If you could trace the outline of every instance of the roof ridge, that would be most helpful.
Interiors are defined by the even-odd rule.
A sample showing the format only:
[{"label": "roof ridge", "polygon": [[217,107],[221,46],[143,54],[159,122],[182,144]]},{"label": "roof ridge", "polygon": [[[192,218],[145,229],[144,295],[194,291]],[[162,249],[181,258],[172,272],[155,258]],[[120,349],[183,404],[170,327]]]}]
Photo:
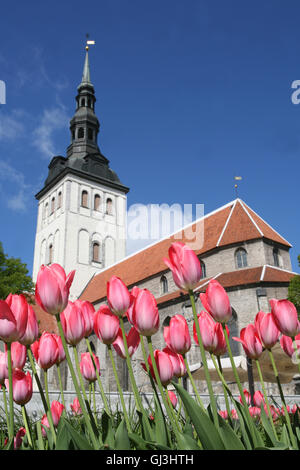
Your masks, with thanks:
[{"label": "roof ridge", "polygon": [[220,236],[217,242],[216,246],[219,246],[219,242],[220,243],[223,236],[228,225],[229,221],[238,201],[238,199],[235,200],[229,215],[225,223]]},{"label": "roof ridge", "polygon": [[264,235],[262,231],[258,226],[251,216],[248,211],[244,205],[243,201],[240,201],[240,203],[242,207],[248,216],[251,221],[262,236],[264,237]]}]

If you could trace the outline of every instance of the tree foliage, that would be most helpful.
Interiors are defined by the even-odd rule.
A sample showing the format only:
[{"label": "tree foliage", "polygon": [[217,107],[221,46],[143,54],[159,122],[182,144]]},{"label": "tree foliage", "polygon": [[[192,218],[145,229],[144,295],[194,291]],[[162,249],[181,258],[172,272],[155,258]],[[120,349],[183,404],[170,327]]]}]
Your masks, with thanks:
[{"label": "tree foliage", "polygon": [[25,294],[30,294],[34,292],[34,284],[30,275],[29,274],[26,264],[21,262],[20,258],[8,257],[4,252],[3,247],[0,241],[0,299],[5,299],[9,293],[16,294],[24,293]]},{"label": "tree foliage", "polygon": [[[288,300],[289,300],[294,303],[297,309],[299,316],[300,314],[300,275],[295,275],[291,280],[289,284],[288,291]],[[300,255],[298,255],[298,263],[300,267]]]}]

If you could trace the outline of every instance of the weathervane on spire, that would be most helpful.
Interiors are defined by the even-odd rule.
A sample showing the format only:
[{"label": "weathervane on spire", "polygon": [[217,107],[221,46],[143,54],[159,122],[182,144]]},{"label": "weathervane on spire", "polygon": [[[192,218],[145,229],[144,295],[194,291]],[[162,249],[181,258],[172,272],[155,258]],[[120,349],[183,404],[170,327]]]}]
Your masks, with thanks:
[{"label": "weathervane on spire", "polygon": [[[236,198],[238,198],[238,186],[237,182],[234,186],[235,188]],[[234,178],[236,181],[241,180],[242,180],[242,177],[240,176],[235,176]]]},{"label": "weathervane on spire", "polygon": [[86,37],[86,44],[85,48],[87,52],[89,49],[89,45],[95,45],[95,41],[93,40],[89,40],[89,35],[87,32]]}]

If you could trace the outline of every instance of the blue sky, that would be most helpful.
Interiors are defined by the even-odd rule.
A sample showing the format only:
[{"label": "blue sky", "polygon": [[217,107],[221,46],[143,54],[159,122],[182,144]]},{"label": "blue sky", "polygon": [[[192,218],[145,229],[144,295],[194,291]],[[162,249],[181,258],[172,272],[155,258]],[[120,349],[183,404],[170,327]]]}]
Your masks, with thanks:
[{"label": "blue sky", "polygon": [[99,145],[123,183],[131,188],[128,198],[128,206],[136,203],[149,204],[205,204],[205,214],[235,199],[234,175],[243,176],[238,195],[293,245],[291,252],[293,269],[298,271],[297,256],[300,252],[299,190],[300,158],[300,105],[291,103],[292,82],[300,78],[300,5],[298,1],[192,0],[151,0],[91,0],[85,3],[53,0],[49,2],[11,2],[2,7],[0,22],[0,79],[6,82],[6,105],[0,105],[0,199],[1,221],[0,238],[8,255],[21,258],[32,269],[37,203],[34,196],[43,185],[52,155],[64,155],[69,142],[69,121],[74,112],[76,88],[81,79],[84,56],[84,42],[87,31],[96,42],[90,53],[91,77],[97,96],[96,111],[101,124]]}]

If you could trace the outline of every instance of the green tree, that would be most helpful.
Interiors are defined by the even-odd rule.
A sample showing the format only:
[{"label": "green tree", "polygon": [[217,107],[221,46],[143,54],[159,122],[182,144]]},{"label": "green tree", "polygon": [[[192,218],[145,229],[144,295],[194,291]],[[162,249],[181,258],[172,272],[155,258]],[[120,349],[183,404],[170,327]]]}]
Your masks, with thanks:
[{"label": "green tree", "polygon": [[2,243],[0,241],[0,299],[5,299],[9,293],[16,294],[32,294],[34,291],[34,284],[31,277],[28,273],[27,265],[21,262],[19,258],[8,257],[4,252]]},{"label": "green tree", "polygon": [[[299,316],[300,314],[300,275],[295,275],[291,280],[289,284],[288,291],[288,300],[289,300],[294,303],[297,309]],[[300,255],[298,255],[298,263],[300,267]]]}]

